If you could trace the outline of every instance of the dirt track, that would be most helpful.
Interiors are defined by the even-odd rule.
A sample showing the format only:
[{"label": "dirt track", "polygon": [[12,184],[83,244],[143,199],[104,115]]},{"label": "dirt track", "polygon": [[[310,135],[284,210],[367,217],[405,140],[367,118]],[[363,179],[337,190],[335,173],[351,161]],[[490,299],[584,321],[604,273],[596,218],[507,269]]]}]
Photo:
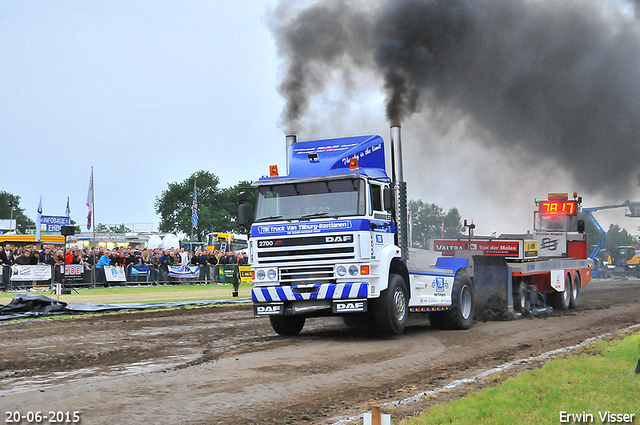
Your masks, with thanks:
[{"label": "dirt track", "polygon": [[[275,336],[267,319],[254,318],[250,306],[218,307],[0,323],[0,412],[6,422],[6,411],[43,411],[79,411],[83,424],[301,424],[305,423],[332,424],[344,417],[361,413],[372,404],[401,399],[506,362],[581,342],[587,338],[640,323],[640,281],[594,281],[582,290],[582,304],[578,310],[506,322],[478,322],[470,331],[439,331],[431,329],[426,318],[415,318],[401,336],[385,338],[348,329],[337,318],[308,320],[301,335],[293,338]],[[425,406],[431,400],[394,410],[394,419]]]}]

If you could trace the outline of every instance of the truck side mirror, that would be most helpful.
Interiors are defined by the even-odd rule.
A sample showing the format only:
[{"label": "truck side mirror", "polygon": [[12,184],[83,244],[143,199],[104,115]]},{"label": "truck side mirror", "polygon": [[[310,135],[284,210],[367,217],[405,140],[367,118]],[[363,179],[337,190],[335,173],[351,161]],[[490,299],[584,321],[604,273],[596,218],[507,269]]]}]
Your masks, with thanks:
[{"label": "truck side mirror", "polygon": [[385,187],[383,193],[383,197],[384,207],[385,211],[387,211],[391,212],[395,210],[395,196],[394,198],[395,193],[393,189],[389,187]]},{"label": "truck side mirror", "polygon": [[238,206],[238,211],[237,222],[240,227],[247,227],[248,222],[247,205],[248,204],[242,203]]}]

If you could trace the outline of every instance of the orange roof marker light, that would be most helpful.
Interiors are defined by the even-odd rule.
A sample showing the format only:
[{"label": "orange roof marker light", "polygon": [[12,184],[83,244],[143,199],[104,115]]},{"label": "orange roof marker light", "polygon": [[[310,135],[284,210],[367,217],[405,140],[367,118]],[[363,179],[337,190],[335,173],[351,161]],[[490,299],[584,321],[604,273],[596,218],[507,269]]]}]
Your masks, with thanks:
[{"label": "orange roof marker light", "polygon": [[278,172],[278,168],[277,165],[271,165],[269,168],[270,173],[270,177],[277,177],[279,176]]},{"label": "orange roof marker light", "polygon": [[349,161],[349,170],[351,171],[356,170],[359,168],[358,159],[357,157],[351,157]]}]

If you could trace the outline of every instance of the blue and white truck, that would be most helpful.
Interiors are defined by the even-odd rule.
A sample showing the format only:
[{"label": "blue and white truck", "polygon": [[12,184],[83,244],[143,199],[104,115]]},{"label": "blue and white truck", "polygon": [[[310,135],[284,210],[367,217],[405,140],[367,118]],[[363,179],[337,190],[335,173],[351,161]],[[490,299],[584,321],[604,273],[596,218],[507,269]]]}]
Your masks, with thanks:
[{"label": "blue and white truck", "polygon": [[[345,323],[372,326],[380,332],[395,334],[403,332],[409,313],[427,313],[433,327],[466,330],[472,325],[477,299],[490,306],[498,297],[500,306],[506,313],[513,313],[512,276],[502,257],[474,256],[472,250],[458,250],[455,256],[443,256],[439,252],[409,248],[406,184],[403,180],[400,126],[391,128],[391,173],[387,173],[384,139],[376,135],[298,142],[295,136],[287,136],[287,174],[280,176],[275,166],[270,166],[270,175],[261,178],[252,184],[257,190],[256,215],[250,231],[249,260],[254,272],[252,295],[255,316],[269,316],[274,332],[283,335],[296,335],[302,330],[307,317],[339,315],[344,317]],[[240,203],[238,222],[246,223],[247,204]],[[511,241],[524,254],[526,243],[524,239]],[[529,286],[516,288],[520,297],[526,297]],[[517,284],[529,281],[522,277]]]}]

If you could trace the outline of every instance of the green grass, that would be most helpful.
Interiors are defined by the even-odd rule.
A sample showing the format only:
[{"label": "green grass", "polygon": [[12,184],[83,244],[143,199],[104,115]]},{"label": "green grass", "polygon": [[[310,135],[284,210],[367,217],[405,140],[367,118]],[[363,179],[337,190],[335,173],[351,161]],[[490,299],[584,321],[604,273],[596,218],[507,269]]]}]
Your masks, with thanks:
[{"label": "green grass", "polygon": [[443,405],[437,405],[422,413],[419,417],[405,420],[400,423],[408,425],[445,424],[477,425],[482,424],[548,424],[573,423],[560,421],[560,412],[564,411],[573,414],[587,413],[593,415],[593,421],[584,421],[584,423],[601,423],[599,412],[635,414],[632,423],[640,425],[640,374],[634,373],[640,354],[640,333],[636,333],[623,339],[610,342],[598,341],[592,344],[581,354],[551,361],[538,370],[523,373],[508,379],[497,387],[488,388]]},{"label": "green grass", "polygon": [[[150,302],[183,301],[218,299],[230,299],[233,289],[231,284],[219,285],[212,284],[206,285],[186,285],[141,286],[113,287],[85,288],[79,288],[70,295],[63,295],[59,298],[66,302],[122,303],[127,302]],[[0,292],[0,304],[8,304],[17,292]],[[241,284],[239,290],[239,298],[245,298],[250,296],[251,284]],[[44,292],[28,292],[34,294],[40,294],[56,298],[49,290]]]}]

